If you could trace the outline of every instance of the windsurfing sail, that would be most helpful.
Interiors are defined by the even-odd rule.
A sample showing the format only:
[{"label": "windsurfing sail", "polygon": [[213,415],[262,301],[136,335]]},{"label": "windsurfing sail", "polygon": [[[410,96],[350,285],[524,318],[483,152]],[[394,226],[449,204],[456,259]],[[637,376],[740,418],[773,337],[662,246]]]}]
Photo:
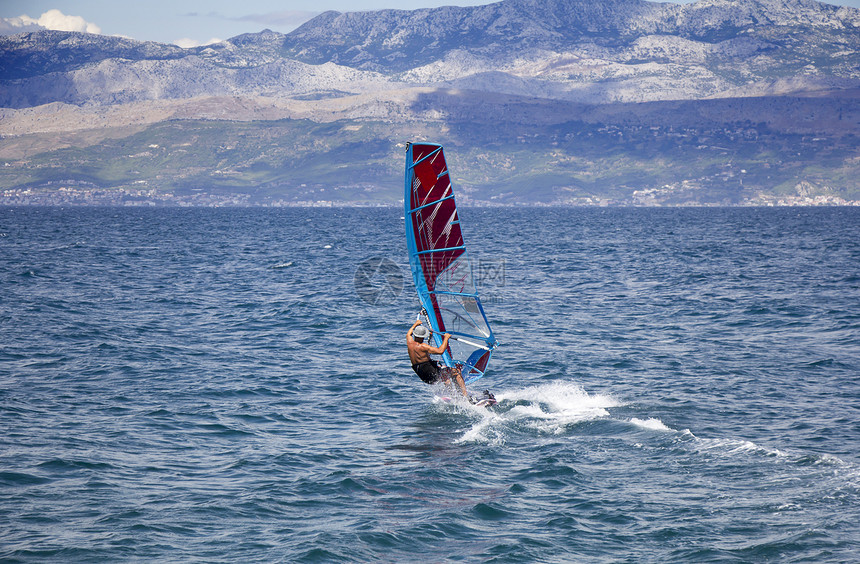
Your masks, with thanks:
[{"label": "windsurfing sail", "polygon": [[428,143],[410,143],[407,147],[405,178],[405,216],[406,237],[412,275],[420,301],[427,316],[435,346],[441,346],[444,333],[452,334],[447,349],[441,357],[447,367],[459,366],[467,384],[483,376],[497,343],[477,293],[471,264],[465,247],[453,191],[442,146]]}]

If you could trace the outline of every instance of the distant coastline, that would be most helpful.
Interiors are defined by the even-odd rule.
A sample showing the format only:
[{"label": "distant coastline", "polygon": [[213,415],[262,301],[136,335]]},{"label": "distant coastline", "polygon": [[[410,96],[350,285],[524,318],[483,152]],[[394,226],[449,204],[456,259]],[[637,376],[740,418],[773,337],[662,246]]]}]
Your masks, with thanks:
[{"label": "distant coastline", "polygon": [[[394,200],[341,201],[327,200],[288,200],[280,198],[253,199],[249,194],[219,194],[200,192],[188,195],[129,188],[108,189],[69,187],[54,189],[8,189],[0,191],[0,206],[104,206],[127,207],[264,207],[275,208],[288,207],[311,208],[338,207],[399,207],[403,202]],[[632,199],[616,199],[589,197],[547,202],[505,202],[476,200],[466,197],[460,198],[462,205],[473,207],[829,207],[860,207],[860,201],[829,195],[805,196],[777,196],[765,194],[736,203],[667,203],[658,201],[659,190],[636,193]]]}]

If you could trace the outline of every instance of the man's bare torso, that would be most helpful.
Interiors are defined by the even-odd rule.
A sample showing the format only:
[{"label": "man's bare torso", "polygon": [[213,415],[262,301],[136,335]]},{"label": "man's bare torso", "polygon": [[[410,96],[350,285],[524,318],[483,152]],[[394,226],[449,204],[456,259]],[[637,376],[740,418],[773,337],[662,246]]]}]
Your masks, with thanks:
[{"label": "man's bare torso", "polygon": [[428,349],[431,348],[426,344],[413,341],[408,343],[408,351],[409,357],[413,365],[422,363],[430,360]]}]

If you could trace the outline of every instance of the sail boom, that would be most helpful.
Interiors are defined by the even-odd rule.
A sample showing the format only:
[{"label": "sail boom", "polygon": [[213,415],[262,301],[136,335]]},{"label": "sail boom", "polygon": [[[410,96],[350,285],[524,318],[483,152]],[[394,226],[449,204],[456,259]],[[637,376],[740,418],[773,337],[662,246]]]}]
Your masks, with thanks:
[{"label": "sail boom", "polygon": [[450,340],[452,339],[469,344],[477,348],[485,350],[492,350],[490,346],[462,336],[451,334]]},{"label": "sail boom", "polygon": [[477,297],[476,293],[457,292],[445,291],[440,291],[436,290],[428,292],[432,295],[441,295],[458,296]]}]

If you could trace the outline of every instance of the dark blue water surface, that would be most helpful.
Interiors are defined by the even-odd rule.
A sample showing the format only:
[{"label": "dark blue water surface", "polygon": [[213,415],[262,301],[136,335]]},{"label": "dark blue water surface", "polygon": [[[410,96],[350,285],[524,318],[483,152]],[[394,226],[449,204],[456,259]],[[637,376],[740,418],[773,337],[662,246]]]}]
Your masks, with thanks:
[{"label": "dark blue water surface", "polygon": [[[0,560],[13,562],[222,561],[570,562],[858,561],[860,552],[860,209],[464,209],[460,214],[487,312],[502,344],[478,389],[490,387],[501,401],[493,411],[440,400],[410,372],[404,336],[418,308],[406,262],[401,209],[222,209],[0,208]],[[389,259],[403,271],[378,276],[355,277],[364,259]]]}]

